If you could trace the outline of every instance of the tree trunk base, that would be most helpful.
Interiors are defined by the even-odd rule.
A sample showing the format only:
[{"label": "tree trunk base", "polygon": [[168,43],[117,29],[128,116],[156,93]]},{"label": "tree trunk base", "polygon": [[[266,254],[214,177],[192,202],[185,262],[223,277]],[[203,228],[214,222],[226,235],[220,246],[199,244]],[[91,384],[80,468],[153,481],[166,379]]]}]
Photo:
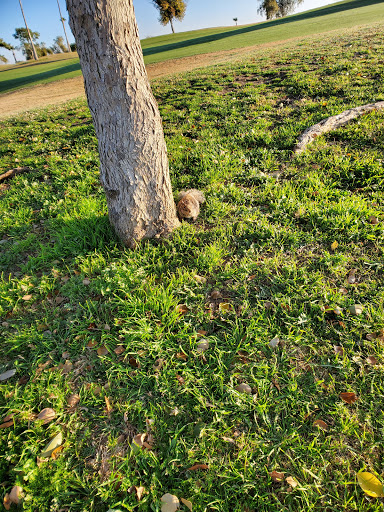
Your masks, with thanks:
[{"label": "tree trunk base", "polygon": [[327,118],[312,126],[306,129],[299,138],[294,150],[295,155],[303,152],[306,148],[306,146],[319,136],[336,129],[346,124],[352,120],[364,114],[373,110],[379,110],[384,108],[384,101],[378,102],[357,107],[347,110],[338,115]]}]

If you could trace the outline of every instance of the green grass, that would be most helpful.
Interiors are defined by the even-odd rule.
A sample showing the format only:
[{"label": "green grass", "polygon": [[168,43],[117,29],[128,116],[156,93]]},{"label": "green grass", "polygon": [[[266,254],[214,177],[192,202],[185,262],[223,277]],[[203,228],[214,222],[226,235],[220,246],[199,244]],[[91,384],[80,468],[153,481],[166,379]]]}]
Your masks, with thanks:
[{"label": "green grass", "polygon": [[[384,20],[384,3],[380,0],[345,0],[331,5],[272,21],[238,27],[220,27],[167,35],[141,40],[145,63],[149,64],[206,53],[233,50],[250,46],[267,44],[296,38],[300,38],[335,30],[348,29],[357,26],[367,25]],[[17,66],[0,71],[0,93],[9,92],[23,87],[46,83],[80,75],[81,71],[78,59],[53,62],[49,58],[47,61],[34,67]]]},{"label": "green grass", "polygon": [[[0,373],[15,368],[17,375],[1,383],[0,421],[12,412],[14,425],[0,429],[0,478],[3,495],[15,485],[23,486],[25,511],[161,511],[160,497],[168,492],[193,502],[193,511],[243,512],[248,511],[382,511],[382,501],[365,496],[356,483],[356,473],[362,469],[373,472],[383,481],[384,243],[383,170],[384,112],[374,112],[316,140],[304,154],[292,158],[292,151],[299,134],[308,126],[351,107],[384,99],[384,31],[379,26],[304,40],[300,44],[257,52],[246,60],[153,83],[163,119],[174,192],[189,186],[203,190],[208,199],[196,224],[184,223],[169,240],[143,242],[134,252],[121,247],[108,222],[105,198],[99,183],[97,145],[89,111],[83,101],[31,113],[1,123],[0,166],[4,171],[17,165],[32,169],[1,185],[0,265],[3,271],[0,287]],[[44,447],[59,431],[64,435],[63,449],[56,459],[39,460]],[[149,432],[152,450],[131,449],[133,435]],[[300,484],[292,490],[286,482],[274,483],[268,473],[277,470],[295,478]],[[45,407],[53,407],[57,416],[45,425],[34,418]],[[351,406],[340,400],[340,392],[354,391],[359,399]],[[203,356],[196,351],[203,330],[210,346]],[[244,381],[252,387],[252,395],[240,394],[235,387]],[[348,311],[353,304],[362,304],[364,313],[356,317]],[[283,341],[274,350],[267,343],[277,335]],[[327,422],[327,433],[312,424],[317,419]],[[75,392],[80,402],[71,408],[66,401]],[[133,485],[146,488],[138,502]],[[208,470],[187,470],[195,464],[208,464]],[[189,306],[183,317],[176,310],[179,303]],[[334,346],[343,346],[344,355],[335,354]],[[379,364],[369,365],[366,357],[374,356]],[[347,282],[354,269],[356,282]]]}]

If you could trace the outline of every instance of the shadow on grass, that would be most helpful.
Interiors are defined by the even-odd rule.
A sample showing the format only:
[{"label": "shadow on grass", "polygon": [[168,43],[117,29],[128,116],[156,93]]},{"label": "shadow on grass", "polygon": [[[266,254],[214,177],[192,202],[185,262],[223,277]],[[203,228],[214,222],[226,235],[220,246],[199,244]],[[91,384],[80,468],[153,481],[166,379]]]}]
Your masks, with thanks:
[{"label": "shadow on grass", "polygon": [[24,85],[32,85],[37,82],[51,78],[55,78],[57,76],[81,70],[79,61],[78,63],[72,64],[67,65],[59,69],[56,68],[51,70],[11,79],[0,82],[0,92],[7,92],[21,87]]},{"label": "shadow on grass", "polygon": [[168,51],[211,42],[216,41],[230,37],[258,31],[276,26],[280,26],[298,21],[308,20],[312,18],[322,17],[327,15],[341,13],[348,10],[367,6],[373,4],[377,4],[382,3],[382,0],[352,0],[345,3],[338,3],[334,5],[330,5],[324,8],[270,21],[257,24],[214,34],[178,42],[145,49],[143,51],[144,56],[147,56]]}]

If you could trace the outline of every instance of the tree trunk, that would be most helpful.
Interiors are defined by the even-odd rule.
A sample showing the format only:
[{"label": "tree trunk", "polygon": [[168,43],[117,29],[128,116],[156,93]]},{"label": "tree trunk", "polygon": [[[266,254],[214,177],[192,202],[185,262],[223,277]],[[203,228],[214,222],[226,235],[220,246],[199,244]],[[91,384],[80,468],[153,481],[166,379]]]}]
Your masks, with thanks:
[{"label": "tree trunk", "polygon": [[125,246],[134,247],[140,239],[165,236],[179,225],[171,188],[166,147],[158,107],[151,91],[144,63],[133,6],[132,0],[67,0],[67,7],[70,17],[69,23],[75,37],[83,75],[88,103],[92,115],[98,141],[100,161],[100,177],[106,194],[110,221]]},{"label": "tree trunk", "polygon": [[175,32],[173,24],[173,19],[171,16],[169,19],[172,31],[172,33],[176,33]]}]

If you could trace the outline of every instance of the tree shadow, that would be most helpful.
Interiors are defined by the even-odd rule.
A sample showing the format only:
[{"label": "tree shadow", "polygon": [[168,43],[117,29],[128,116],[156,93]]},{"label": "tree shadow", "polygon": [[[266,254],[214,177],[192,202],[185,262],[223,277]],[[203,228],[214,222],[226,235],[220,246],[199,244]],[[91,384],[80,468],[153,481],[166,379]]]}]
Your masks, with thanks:
[{"label": "tree shadow", "polygon": [[308,20],[312,18],[322,17],[326,15],[340,13],[352,9],[356,9],[360,7],[365,7],[368,5],[382,3],[382,0],[351,0],[350,2],[333,4],[318,10],[310,11],[266,22],[262,22],[254,25],[248,26],[233,30],[229,30],[219,33],[164,45],[143,49],[144,56],[154,55],[155,54],[187,47],[216,41],[238,35],[254,32],[276,26],[280,26],[298,21]]},{"label": "tree shadow", "polygon": [[69,64],[59,69],[56,68],[51,70],[33,74],[31,75],[19,77],[3,81],[0,84],[0,92],[7,92],[21,87],[25,85],[32,85],[38,82],[46,79],[53,78],[57,77],[61,75],[81,70],[79,61],[79,63]]}]

